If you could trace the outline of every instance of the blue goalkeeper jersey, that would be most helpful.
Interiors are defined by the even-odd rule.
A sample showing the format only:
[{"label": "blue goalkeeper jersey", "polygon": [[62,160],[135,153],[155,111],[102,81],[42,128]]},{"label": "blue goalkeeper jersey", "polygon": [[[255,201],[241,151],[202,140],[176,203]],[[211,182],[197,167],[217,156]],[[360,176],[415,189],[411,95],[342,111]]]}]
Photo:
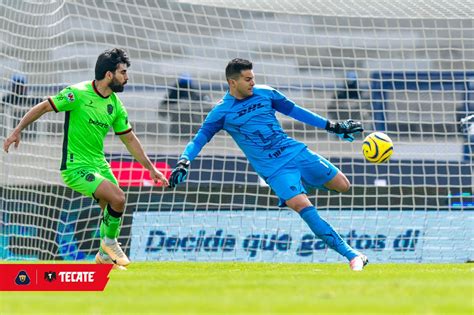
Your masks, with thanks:
[{"label": "blue goalkeeper jersey", "polygon": [[[235,98],[227,92],[223,98],[210,112],[192,141],[188,143],[181,157],[192,161],[199,153],[205,144],[211,140],[214,135],[222,129],[229,133],[244,153],[257,173],[265,179],[276,172],[306,148],[305,144],[290,137],[285,133],[276,117],[276,110],[287,115],[296,107],[301,108],[276,89],[263,85],[255,85],[253,89],[253,95],[241,100]],[[316,125],[321,127],[326,123],[326,119],[318,117]]]}]

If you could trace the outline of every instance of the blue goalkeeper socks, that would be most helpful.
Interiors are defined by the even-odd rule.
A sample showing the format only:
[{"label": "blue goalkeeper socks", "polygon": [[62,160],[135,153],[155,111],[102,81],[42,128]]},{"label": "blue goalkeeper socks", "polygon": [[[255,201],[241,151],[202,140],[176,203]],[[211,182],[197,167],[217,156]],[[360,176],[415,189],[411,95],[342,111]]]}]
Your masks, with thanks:
[{"label": "blue goalkeeper socks", "polygon": [[336,251],[345,257],[346,257],[349,261],[360,254],[349,246],[333,228],[333,227],[322,218],[319,215],[315,207],[314,206],[310,206],[301,210],[299,213],[302,218],[307,224],[316,236],[323,240],[328,246]]}]

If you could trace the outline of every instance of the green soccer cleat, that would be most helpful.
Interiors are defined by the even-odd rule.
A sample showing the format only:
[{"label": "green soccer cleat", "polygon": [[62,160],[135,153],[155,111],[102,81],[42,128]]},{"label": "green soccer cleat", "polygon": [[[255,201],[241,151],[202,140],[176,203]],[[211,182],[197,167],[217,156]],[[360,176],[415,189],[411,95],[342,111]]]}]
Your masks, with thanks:
[{"label": "green soccer cleat", "polygon": [[110,243],[111,244],[106,244],[105,239],[101,240],[101,249],[108,255],[114,264],[122,266],[126,266],[130,264],[130,261],[126,255],[123,251],[120,246],[121,245],[115,238],[114,242]]}]

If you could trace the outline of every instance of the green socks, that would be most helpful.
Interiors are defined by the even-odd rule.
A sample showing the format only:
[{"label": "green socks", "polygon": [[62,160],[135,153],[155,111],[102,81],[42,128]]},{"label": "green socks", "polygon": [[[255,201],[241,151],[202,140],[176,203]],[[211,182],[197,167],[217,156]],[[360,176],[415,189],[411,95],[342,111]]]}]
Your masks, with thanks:
[{"label": "green socks", "polygon": [[121,219],[122,213],[116,211],[111,208],[110,205],[107,205],[104,211],[100,226],[100,238],[102,239],[105,237],[112,239],[118,238],[120,231]]}]

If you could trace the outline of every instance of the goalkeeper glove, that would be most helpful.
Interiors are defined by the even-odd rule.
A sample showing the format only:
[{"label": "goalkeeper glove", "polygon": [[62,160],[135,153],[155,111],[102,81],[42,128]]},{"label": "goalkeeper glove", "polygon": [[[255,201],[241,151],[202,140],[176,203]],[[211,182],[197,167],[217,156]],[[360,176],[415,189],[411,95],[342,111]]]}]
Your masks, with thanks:
[{"label": "goalkeeper glove", "polygon": [[329,120],[327,121],[326,128],[327,131],[335,134],[342,139],[351,142],[354,140],[354,136],[352,135],[362,132],[363,128],[361,122],[356,122],[350,119],[340,123],[338,122],[333,122]]},{"label": "goalkeeper glove", "polygon": [[179,184],[185,181],[187,177],[188,169],[190,163],[186,158],[185,160],[184,158],[179,160],[176,166],[173,170],[170,176],[169,181],[169,187],[172,188],[176,187]]}]

